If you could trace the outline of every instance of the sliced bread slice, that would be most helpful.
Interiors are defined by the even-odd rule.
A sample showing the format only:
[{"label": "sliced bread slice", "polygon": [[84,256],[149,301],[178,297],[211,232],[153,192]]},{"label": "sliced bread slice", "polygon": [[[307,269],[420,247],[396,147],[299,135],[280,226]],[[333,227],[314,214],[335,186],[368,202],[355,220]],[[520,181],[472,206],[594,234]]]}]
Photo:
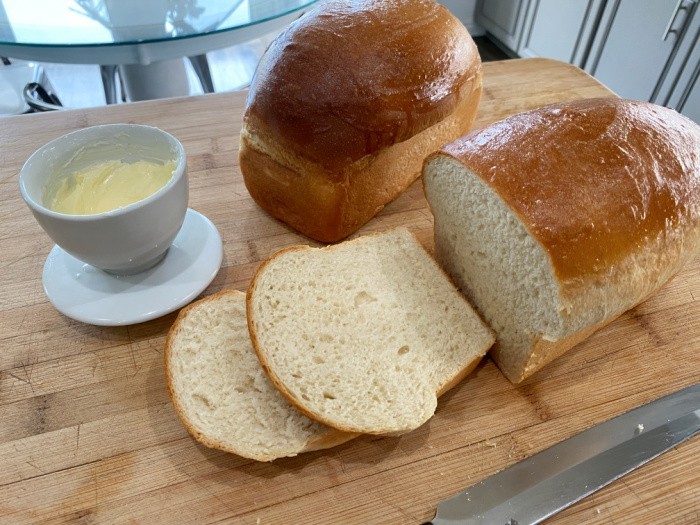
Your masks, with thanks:
[{"label": "sliced bread slice", "polygon": [[301,452],[327,448],[351,439],[356,435],[336,431],[313,421],[298,412],[273,386],[263,371],[251,345],[247,327],[245,309],[245,294],[238,291],[222,291],[190,305],[182,310],[169,332],[165,349],[165,370],[169,393],[175,408],[184,425],[196,440],[207,446],[259,461],[270,461],[277,458],[296,455]]},{"label": "sliced bread slice", "polygon": [[434,414],[439,395],[452,387],[474,369],[495,340],[493,335],[430,255],[408,230],[402,228],[359,238],[322,249],[300,246],[284,249],[261,265],[251,283],[248,293],[247,314],[251,338],[260,361],[275,385],[297,408],[311,418],[342,431],[375,434],[399,434],[418,428]]}]

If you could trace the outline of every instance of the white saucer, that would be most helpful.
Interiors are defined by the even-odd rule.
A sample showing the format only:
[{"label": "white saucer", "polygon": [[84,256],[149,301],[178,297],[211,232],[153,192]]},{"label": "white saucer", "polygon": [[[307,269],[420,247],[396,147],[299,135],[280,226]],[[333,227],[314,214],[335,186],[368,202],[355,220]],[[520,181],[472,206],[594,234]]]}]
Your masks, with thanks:
[{"label": "white saucer", "polygon": [[94,325],[111,326],[134,324],[150,320],[167,314],[191,302],[211,283],[220,268],[223,254],[221,238],[217,229],[209,219],[192,209],[188,209],[183,225],[163,260],[151,269],[130,276],[118,276],[104,272],[73,257],[57,246],[52,249],[46,261],[43,272],[43,284],[46,295],[57,310],[73,319]]}]

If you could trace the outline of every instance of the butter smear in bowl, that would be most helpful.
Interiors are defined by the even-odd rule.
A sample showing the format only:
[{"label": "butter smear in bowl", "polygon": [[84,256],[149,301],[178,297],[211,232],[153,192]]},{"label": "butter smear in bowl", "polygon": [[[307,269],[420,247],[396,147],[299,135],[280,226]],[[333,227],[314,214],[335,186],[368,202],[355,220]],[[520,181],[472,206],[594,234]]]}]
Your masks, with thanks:
[{"label": "butter smear in bowl", "polygon": [[121,160],[108,160],[87,167],[67,177],[63,177],[52,186],[47,187],[47,194],[44,200],[48,208],[59,213],[85,215],[102,213],[126,206],[144,199],[158,191],[171,179],[176,166],[174,161],[163,163],[141,160],[129,164]]}]

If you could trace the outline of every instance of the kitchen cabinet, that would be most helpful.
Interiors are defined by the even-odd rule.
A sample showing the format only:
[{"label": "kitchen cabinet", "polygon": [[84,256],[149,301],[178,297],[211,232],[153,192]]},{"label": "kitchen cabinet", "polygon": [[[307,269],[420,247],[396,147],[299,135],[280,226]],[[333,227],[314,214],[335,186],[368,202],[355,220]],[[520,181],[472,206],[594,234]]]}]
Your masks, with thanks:
[{"label": "kitchen cabinet", "polygon": [[694,82],[688,86],[687,97],[683,100],[684,105],[678,110],[696,122],[700,123],[700,82],[698,82],[698,72],[700,68],[696,68],[694,78]]},{"label": "kitchen cabinet", "polygon": [[697,17],[698,0],[645,0],[643,10],[637,0],[615,0],[607,4],[600,22],[585,68],[590,73],[621,96],[642,100],[660,102],[672,87],[665,82],[670,72],[674,69],[679,80],[682,75],[678,65],[688,62],[687,36],[693,19]]},{"label": "kitchen cabinet", "polygon": [[536,0],[530,1],[525,15],[524,30],[516,53],[522,57],[546,57],[560,60],[574,64],[580,67],[584,64],[592,37],[604,4],[603,0]]},{"label": "kitchen cabinet", "polygon": [[674,108],[700,123],[700,0],[574,0],[501,0],[477,2],[476,20],[515,57],[545,57],[565,61],[583,68],[622,97],[650,101]]},{"label": "kitchen cabinet", "polygon": [[[665,67],[663,77],[659,82],[651,101],[661,105],[672,107],[700,124],[700,62],[700,2],[695,1],[694,5],[684,4],[690,8],[686,14],[687,18],[680,27],[677,21],[668,27],[672,36],[678,39],[676,46]],[[680,7],[684,7],[681,2]]]},{"label": "kitchen cabinet", "polygon": [[483,28],[477,25],[475,20],[476,6],[477,0],[436,0],[443,5],[466,26],[472,36],[479,36],[483,35]]},{"label": "kitchen cabinet", "polygon": [[476,7],[475,21],[482,26],[498,40],[510,54],[515,55],[518,48],[524,25],[526,13],[530,0],[478,0]]},{"label": "kitchen cabinet", "polygon": [[482,26],[513,56],[524,57],[548,57],[580,65],[585,61],[588,45],[605,1],[599,0],[478,0],[476,8],[475,20]]},{"label": "kitchen cabinet", "polygon": [[700,124],[700,3],[698,3],[688,22],[685,32],[685,36],[679,45],[676,57],[670,64],[668,70],[655,101],[657,103],[674,108]]},{"label": "kitchen cabinet", "polygon": [[695,40],[695,52],[693,57],[694,68],[686,70],[667,97],[664,102],[659,102],[667,106],[672,107],[690,118],[700,124],[700,49],[697,37]]}]

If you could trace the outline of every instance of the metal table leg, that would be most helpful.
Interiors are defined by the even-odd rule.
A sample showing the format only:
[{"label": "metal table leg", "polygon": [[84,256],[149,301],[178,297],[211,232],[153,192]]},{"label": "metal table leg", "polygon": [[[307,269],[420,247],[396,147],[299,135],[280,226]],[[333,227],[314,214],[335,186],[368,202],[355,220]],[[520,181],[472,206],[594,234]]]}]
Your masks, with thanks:
[{"label": "metal table leg", "polygon": [[188,57],[192,66],[200,81],[204,93],[214,93],[214,89],[213,82],[206,54],[205,54]]},{"label": "metal table leg", "polygon": [[183,58],[150,62],[146,65],[136,64],[121,64],[118,69],[120,77],[129,101],[136,101],[189,95],[190,88]]},{"label": "metal table leg", "polygon": [[100,71],[103,84],[103,88],[105,93],[105,99],[107,104],[114,104],[117,102],[115,78],[117,66],[113,65],[100,65]]}]

